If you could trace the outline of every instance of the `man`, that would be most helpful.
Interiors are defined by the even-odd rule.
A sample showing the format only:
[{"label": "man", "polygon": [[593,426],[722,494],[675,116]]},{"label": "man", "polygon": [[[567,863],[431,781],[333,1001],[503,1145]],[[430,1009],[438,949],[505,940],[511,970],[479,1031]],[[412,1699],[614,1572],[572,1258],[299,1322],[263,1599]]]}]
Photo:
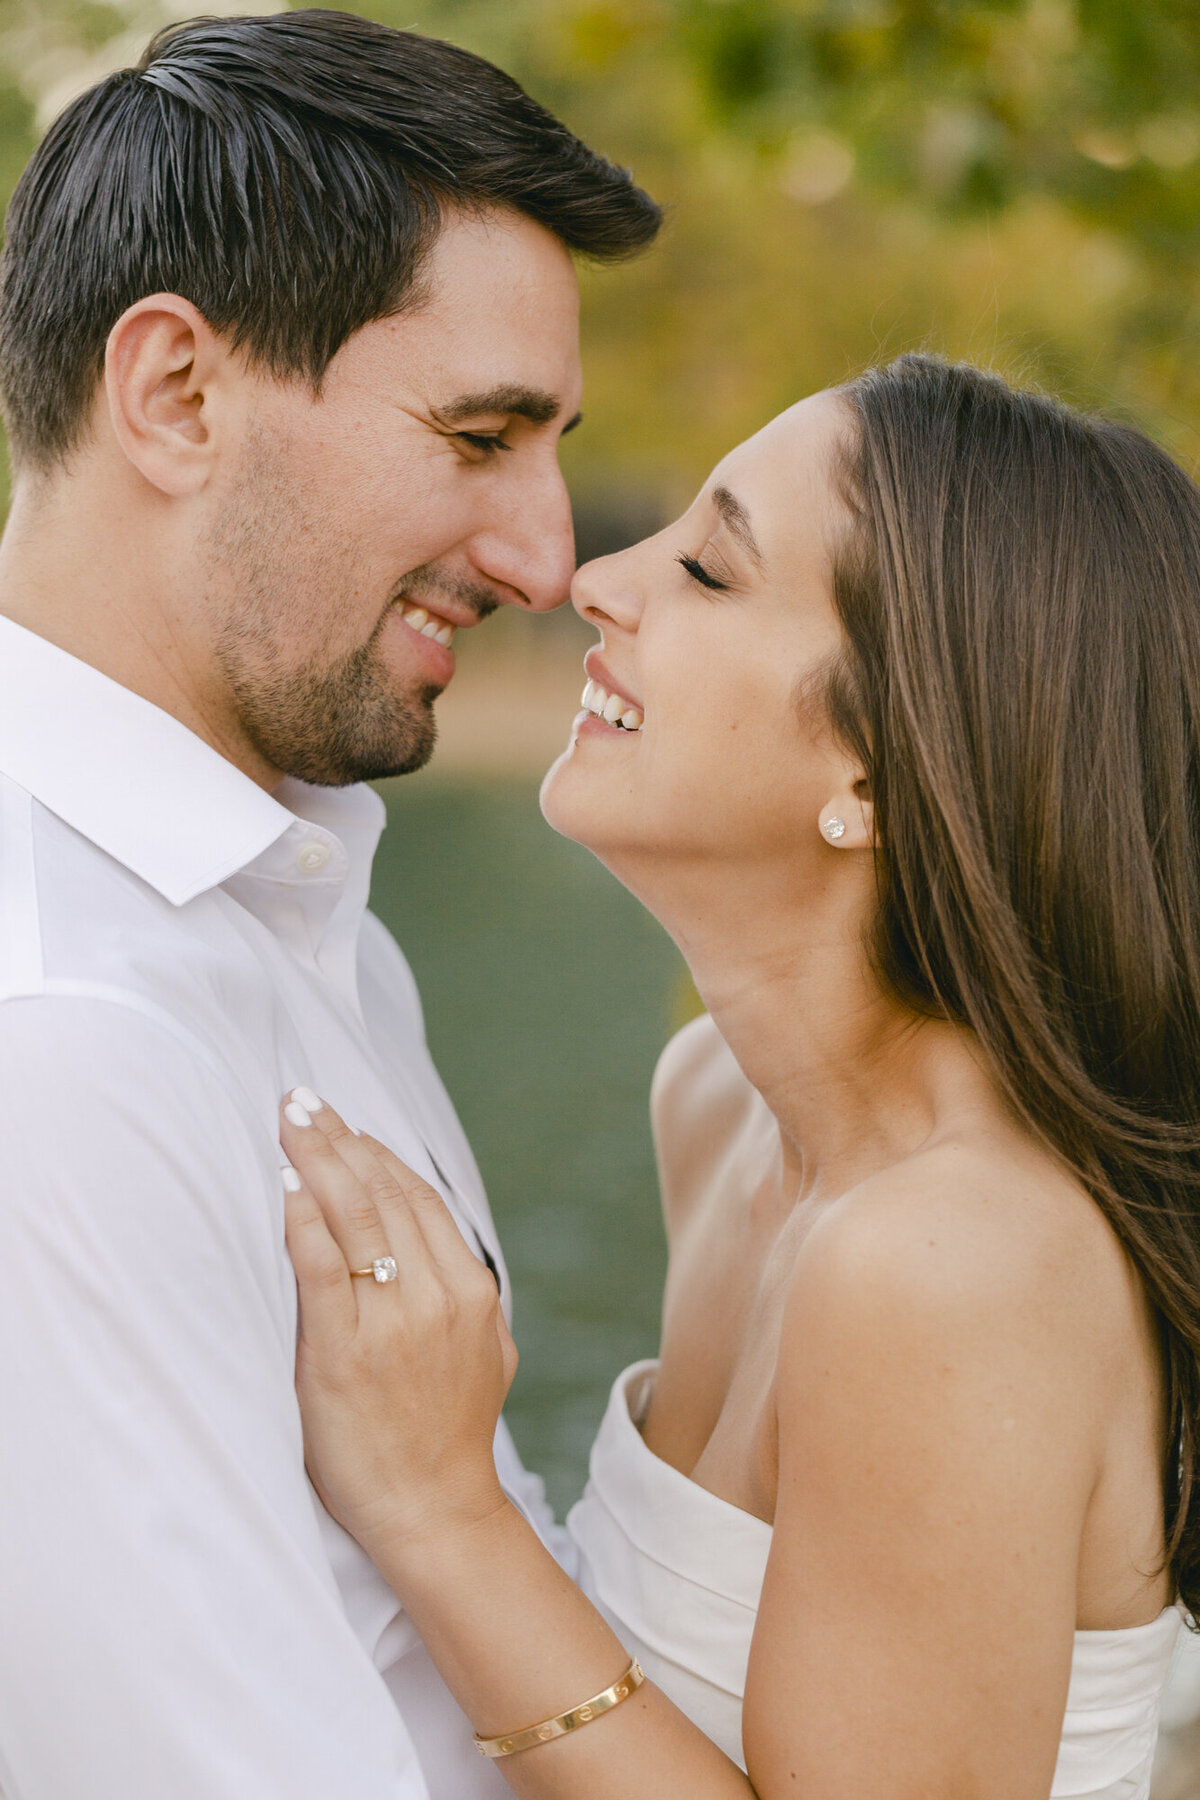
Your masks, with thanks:
[{"label": "man", "polygon": [[[297,1084],[317,1090],[440,1186],[468,1238],[508,1286],[477,1171],[424,1047],[418,999],[401,953],[364,908],[383,806],[361,780],[421,767],[434,745],[432,701],[453,673],[452,639],[502,604],[547,611],[564,600],[574,556],[556,443],[578,417],[577,298],[571,255],[622,256],[653,238],[655,204],[490,66],[457,49],[330,11],[190,23],[159,35],[141,62],[83,95],[51,129],[13,198],[0,294],[0,373],[16,478],[0,571],[0,1788],[7,1800],[455,1800],[505,1792],[377,1571],[321,1510],[307,1485],[292,1383],[296,1297],[283,1246],[278,1101]],[[540,1491],[503,1437],[497,1455],[512,1493],[537,1513]]]}]

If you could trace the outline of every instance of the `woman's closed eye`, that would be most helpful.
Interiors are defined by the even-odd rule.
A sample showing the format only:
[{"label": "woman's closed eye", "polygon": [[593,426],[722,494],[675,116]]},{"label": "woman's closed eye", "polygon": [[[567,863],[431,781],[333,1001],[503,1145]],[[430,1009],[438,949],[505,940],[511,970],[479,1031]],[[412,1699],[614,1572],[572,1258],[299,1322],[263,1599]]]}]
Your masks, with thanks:
[{"label": "woman's closed eye", "polygon": [[680,553],[677,558],[678,562],[693,579],[709,590],[725,591],[729,584],[711,574],[699,561],[685,553]]}]

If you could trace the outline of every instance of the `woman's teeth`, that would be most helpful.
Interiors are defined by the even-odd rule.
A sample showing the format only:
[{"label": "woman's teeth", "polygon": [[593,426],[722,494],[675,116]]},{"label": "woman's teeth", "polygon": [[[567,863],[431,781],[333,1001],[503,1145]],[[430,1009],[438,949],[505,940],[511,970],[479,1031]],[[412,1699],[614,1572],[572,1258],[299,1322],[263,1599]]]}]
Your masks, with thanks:
[{"label": "woman's teeth", "polygon": [[644,713],[620,696],[611,694],[593,679],[589,679],[582,695],[581,704],[583,708],[612,725],[627,731],[639,731],[644,723]]},{"label": "woman's teeth", "polygon": [[402,600],[395,603],[401,616],[414,630],[446,647],[452,645],[456,632],[456,627],[445,621],[433,617],[423,608]]}]

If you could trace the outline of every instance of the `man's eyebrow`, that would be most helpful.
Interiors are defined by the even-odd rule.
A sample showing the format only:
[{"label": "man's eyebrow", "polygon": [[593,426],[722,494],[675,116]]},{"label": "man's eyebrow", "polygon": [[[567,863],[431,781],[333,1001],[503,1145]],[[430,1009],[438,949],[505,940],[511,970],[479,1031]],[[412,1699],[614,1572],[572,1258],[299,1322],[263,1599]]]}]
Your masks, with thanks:
[{"label": "man's eyebrow", "polygon": [[447,424],[458,424],[470,419],[486,416],[503,415],[523,418],[536,425],[547,425],[557,417],[561,409],[560,400],[546,391],[519,385],[502,385],[492,390],[462,395],[436,408],[437,415]]},{"label": "man's eyebrow", "polygon": [[735,539],[740,543],[761,570],[764,564],[763,554],[753,532],[748,511],[740,500],[727,487],[719,486],[713,490],[712,501],[723,523]]}]

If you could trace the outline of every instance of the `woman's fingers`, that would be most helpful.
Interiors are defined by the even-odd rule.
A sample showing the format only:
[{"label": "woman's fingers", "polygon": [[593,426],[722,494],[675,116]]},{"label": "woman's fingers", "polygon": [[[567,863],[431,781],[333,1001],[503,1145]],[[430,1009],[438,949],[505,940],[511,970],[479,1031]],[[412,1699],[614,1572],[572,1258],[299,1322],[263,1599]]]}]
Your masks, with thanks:
[{"label": "woman's fingers", "polygon": [[357,1306],[343,1252],[329,1230],[321,1207],[293,1168],[283,1171],[285,1188],[285,1237],[300,1293],[302,1331],[317,1332],[334,1343],[352,1337],[357,1323]]},{"label": "woman's fingers", "polygon": [[370,1270],[378,1261],[386,1278],[390,1257],[399,1268],[422,1256],[424,1246],[414,1223],[400,1220],[398,1230],[391,1230],[381,1214],[379,1202],[383,1189],[377,1157],[366,1141],[353,1134],[337,1114],[308,1089],[296,1090],[282,1108],[280,1132],[282,1145],[320,1207],[328,1229],[350,1271]]},{"label": "woman's fingers", "polygon": [[388,1228],[399,1214],[411,1219],[420,1232],[432,1260],[451,1286],[478,1283],[493,1298],[497,1288],[492,1274],[467,1243],[439,1192],[386,1147],[366,1136],[358,1141],[371,1149],[378,1167],[374,1190],[379,1210]]},{"label": "woman's fingers", "polygon": [[424,1313],[423,1300],[437,1309],[447,1302],[499,1313],[497,1287],[491,1273],[468,1245],[439,1193],[378,1140],[352,1132],[335,1110],[308,1089],[295,1090],[282,1111],[281,1137],[285,1148],[315,1196],[331,1234],[351,1271],[370,1269],[377,1259],[392,1257],[408,1303]]},{"label": "woman's fingers", "polygon": [[[381,1144],[351,1132],[335,1111],[301,1089],[284,1106],[279,1132],[289,1160],[288,1233],[301,1290],[302,1332],[296,1361],[309,1472],[327,1508],[364,1542],[377,1532],[417,1529],[455,1505],[468,1520],[495,1506],[497,1492],[492,1442],[516,1359],[491,1275],[469,1250],[439,1194]],[[399,1278],[376,1295],[376,1282],[350,1275],[385,1254],[395,1258]]]},{"label": "woman's fingers", "polygon": [[308,1089],[296,1090],[282,1110],[281,1140],[316,1197],[334,1239],[341,1247],[350,1270],[370,1269],[377,1259],[391,1257],[411,1299],[421,1292],[469,1293],[479,1279],[491,1286],[491,1278],[467,1246],[438,1192],[378,1141],[351,1131],[335,1110]]}]

